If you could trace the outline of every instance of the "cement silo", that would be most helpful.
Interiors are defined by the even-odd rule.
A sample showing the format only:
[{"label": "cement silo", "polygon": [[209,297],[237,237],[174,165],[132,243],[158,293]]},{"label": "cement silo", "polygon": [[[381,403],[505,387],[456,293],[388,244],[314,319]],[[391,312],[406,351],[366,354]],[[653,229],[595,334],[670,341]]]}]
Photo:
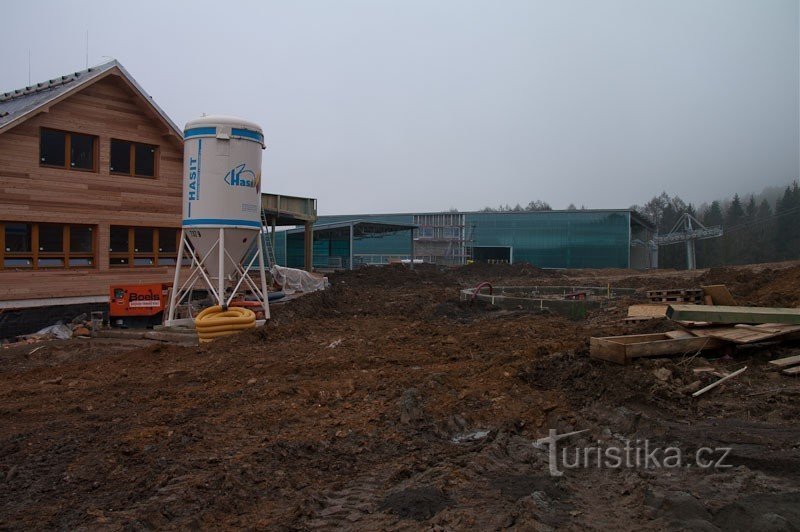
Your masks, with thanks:
[{"label": "cement silo", "polygon": [[[184,132],[184,156],[182,233],[179,253],[192,261],[191,274],[183,285],[179,285],[180,269],[176,270],[168,321],[173,321],[175,308],[193,285],[203,281],[217,303],[225,308],[241,292],[248,291],[264,303],[265,317],[269,316],[267,301],[261,240],[258,236],[262,232],[260,187],[262,151],[265,147],[262,129],[255,123],[239,118],[224,116],[205,116],[187,123]],[[248,274],[256,261],[262,280],[260,288]],[[246,265],[243,260],[255,241],[260,251]]]}]

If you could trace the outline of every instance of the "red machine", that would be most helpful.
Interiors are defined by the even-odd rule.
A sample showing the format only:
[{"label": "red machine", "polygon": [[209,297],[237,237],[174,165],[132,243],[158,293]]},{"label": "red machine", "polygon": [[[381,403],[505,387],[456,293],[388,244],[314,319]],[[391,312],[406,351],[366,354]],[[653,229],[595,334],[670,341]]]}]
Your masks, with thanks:
[{"label": "red machine", "polygon": [[130,285],[110,286],[109,313],[109,320],[112,326],[129,327],[145,327],[161,323],[163,319],[163,315],[168,299],[168,293],[171,285],[165,283]]}]

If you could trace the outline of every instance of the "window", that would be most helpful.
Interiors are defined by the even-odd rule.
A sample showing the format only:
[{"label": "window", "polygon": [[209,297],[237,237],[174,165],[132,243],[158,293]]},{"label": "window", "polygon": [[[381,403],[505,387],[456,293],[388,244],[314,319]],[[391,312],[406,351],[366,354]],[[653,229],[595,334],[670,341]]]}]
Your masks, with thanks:
[{"label": "window", "polygon": [[73,134],[69,134],[71,139],[70,146],[70,166],[73,168],[87,170],[94,170],[94,148],[95,138],[89,135]]},{"label": "window", "polygon": [[44,166],[89,171],[97,171],[97,137],[90,135],[41,128],[40,133],[40,164]]},{"label": "window", "polygon": [[111,140],[110,161],[110,169],[111,173],[124,175],[130,175],[140,177],[156,177],[158,147],[157,146],[114,139]]},{"label": "window", "polygon": [[116,267],[151,266],[167,266],[174,265],[177,260],[177,246],[178,230],[173,228],[131,227],[123,226],[112,226],[110,244],[110,265]]},{"label": "window", "polygon": [[130,238],[130,227],[111,226],[110,233],[110,266],[126,266],[130,265],[130,248],[129,244]]},{"label": "window", "polygon": [[59,268],[92,268],[95,263],[94,227],[85,225],[37,223],[0,222],[0,234],[3,244],[0,248],[0,269],[36,269]]},{"label": "window", "polygon": [[40,161],[42,165],[62,167],[66,167],[66,133],[59,131],[42,129],[40,139]]}]

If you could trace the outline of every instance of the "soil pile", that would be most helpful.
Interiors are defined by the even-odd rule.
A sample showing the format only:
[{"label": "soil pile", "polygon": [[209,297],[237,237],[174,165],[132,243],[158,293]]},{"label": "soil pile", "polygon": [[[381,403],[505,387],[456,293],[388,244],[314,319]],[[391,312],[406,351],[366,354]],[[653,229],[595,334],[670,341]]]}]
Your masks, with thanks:
[{"label": "soil pile", "polygon": [[[93,340],[53,342],[32,354],[29,346],[2,350],[0,371],[0,528],[112,528],[420,529],[704,529],[727,528],[737,521],[759,529],[795,523],[800,473],[799,382],[767,370],[768,359],[800,353],[796,344],[744,349],[732,359],[708,359],[690,356],[646,361],[624,367],[598,362],[587,357],[589,336],[623,334],[675,328],[663,321],[624,325],[627,300],[593,312],[583,321],[459,302],[458,289],[486,280],[499,284],[607,284],[649,289],[725,282],[742,302],[798,302],[800,267],[734,268],[704,272],[646,274],[622,271],[544,271],[525,265],[469,266],[461,269],[391,266],[330,275],[331,289],[274,306],[274,319],[265,327],[193,348],[149,344],[131,345]],[[549,476],[548,451],[535,443],[552,429],[562,432],[589,430],[568,441],[570,445],[610,444],[646,438],[659,445],[678,447],[688,455],[705,446],[732,448],[725,470],[575,469],[558,478]],[[744,364],[749,370],[695,401],[689,392]]]}]

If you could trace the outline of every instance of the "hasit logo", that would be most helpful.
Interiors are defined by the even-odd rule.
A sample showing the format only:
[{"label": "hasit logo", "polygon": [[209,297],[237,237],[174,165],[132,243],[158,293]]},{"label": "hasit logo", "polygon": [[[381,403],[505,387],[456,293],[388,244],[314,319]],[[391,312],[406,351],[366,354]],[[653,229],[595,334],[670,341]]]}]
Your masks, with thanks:
[{"label": "hasit logo", "polygon": [[246,168],[246,164],[241,164],[230,170],[225,176],[224,181],[231,186],[238,186],[255,188],[258,184],[258,180],[256,175],[253,171]]}]

